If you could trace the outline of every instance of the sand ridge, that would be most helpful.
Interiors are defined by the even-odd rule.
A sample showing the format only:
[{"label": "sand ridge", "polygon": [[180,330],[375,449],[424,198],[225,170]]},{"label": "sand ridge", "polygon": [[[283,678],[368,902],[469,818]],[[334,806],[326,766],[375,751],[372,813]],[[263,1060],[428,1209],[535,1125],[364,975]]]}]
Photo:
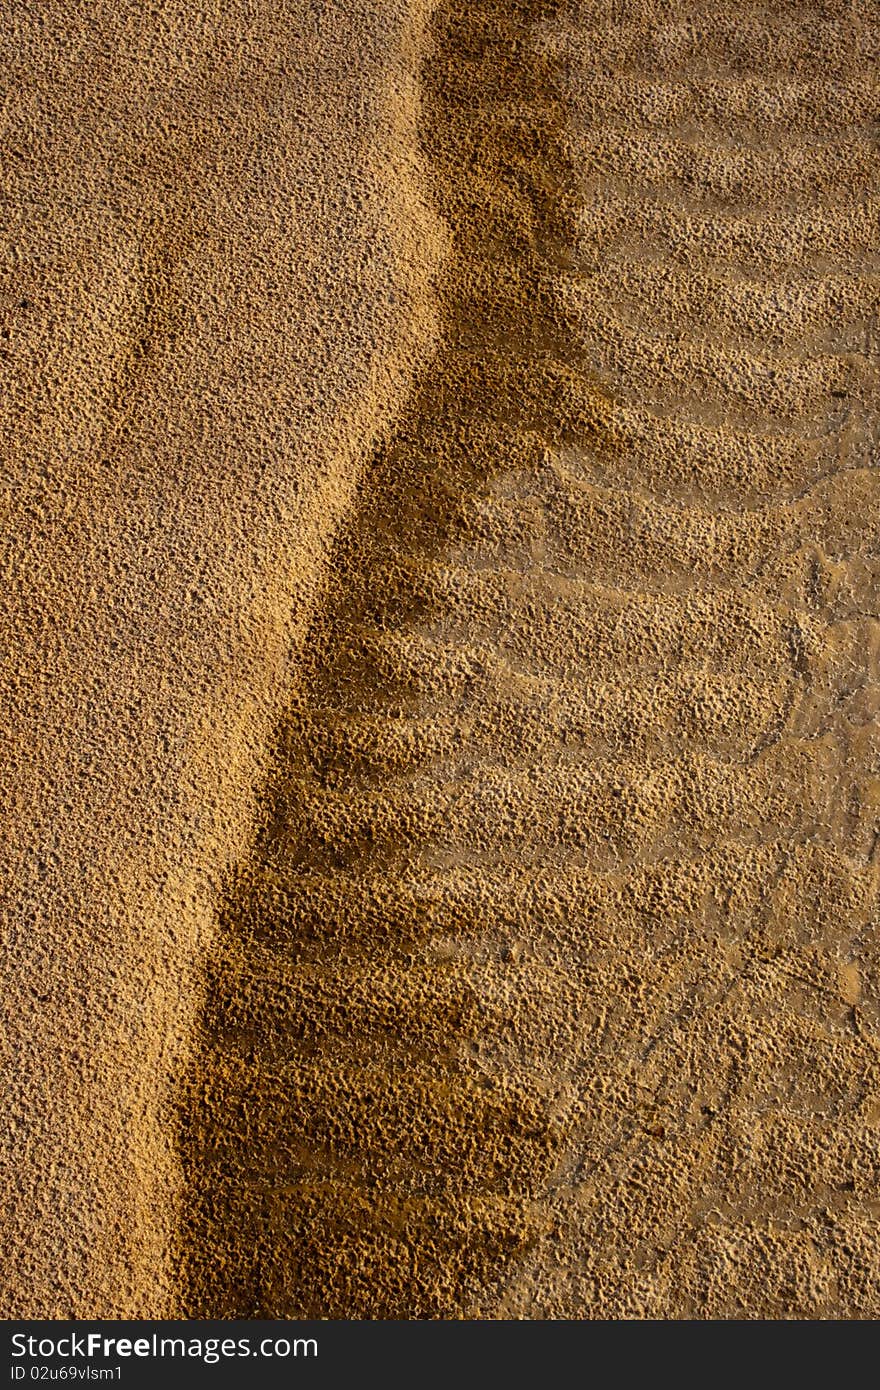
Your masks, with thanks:
[{"label": "sand ridge", "polygon": [[414,368],[436,332],[427,281],[445,238],[423,198],[414,126],[423,9],[379,0],[350,13],[339,5],[96,6],[7,6],[2,41],[12,87],[4,114],[0,431],[3,441],[2,739],[3,1035],[13,1073],[3,1133],[3,1312],[8,1316],[156,1316],[180,1306],[170,1254],[180,1223],[180,1170],[173,1115],[200,993],[201,964],[224,871],[247,847],[271,729],[290,680],[332,537],[375,437],[405,398]]},{"label": "sand ridge", "polygon": [[202,1051],[182,1125],[196,1217],[186,1247],[193,1311],[231,1316],[418,1317],[876,1317],[877,1026],[876,697],[876,278],[866,210],[877,183],[867,69],[848,63],[849,120],[827,100],[819,54],[860,19],[720,14],[712,7],[598,6],[488,2],[438,8],[423,72],[422,141],[455,249],[442,286],[444,340],[395,436],[378,457],[333,557],[331,589],[311,631],[304,675],[280,731],[262,831],[231,892],[209,978]]}]

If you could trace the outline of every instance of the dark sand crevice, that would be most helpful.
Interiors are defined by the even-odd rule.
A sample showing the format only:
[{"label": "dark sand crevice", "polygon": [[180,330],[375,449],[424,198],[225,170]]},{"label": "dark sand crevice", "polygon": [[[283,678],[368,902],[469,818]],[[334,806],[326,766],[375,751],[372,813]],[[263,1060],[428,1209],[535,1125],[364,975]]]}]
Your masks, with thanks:
[{"label": "dark sand crevice", "polygon": [[[661,157],[684,112],[712,113],[712,151],[730,111],[733,171],[743,106],[715,89],[713,67],[731,82],[818,80],[821,18],[749,16],[742,29],[712,6],[690,5],[685,27],[664,6],[494,2],[437,8],[422,72],[421,145],[437,209],[452,232],[453,252],[440,285],[443,339],[393,437],[379,450],[336,548],[260,803],[261,829],[232,883],[207,974],[200,1050],[185,1089],[180,1141],[189,1187],[180,1258],[194,1315],[289,1317],[876,1317],[877,1025],[877,630],[872,519],[876,514],[872,261],[862,238],[862,200],[817,215],[796,187],[790,207],[744,208],[735,178],[719,214],[724,159],[713,154],[712,184],[671,193],[653,222],[631,165],[587,158],[576,126],[605,120],[588,98],[592,82],[654,82],[645,120]],[[822,323],[780,396],[793,300],[782,291],[807,240],[813,258],[796,269],[808,291],[827,274],[853,281],[836,324],[794,305],[805,332]],[[641,334],[609,336],[632,287],[601,276],[602,256],[642,257],[675,271]],[[711,319],[717,276],[759,269],[766,292],[737,310],[766,350],[742,352]],[[798,140],[823,129],[828,103],[798,104]],[[662,50],[688,97],[655,71]],[[750,51],[742,36],[768,34],[766,50]]]},{"label": "dark sand crevice", "polygon": [[[354,766],[337,740],[353,720],[369,715],[364,782],[383,795],[376,738],[425,712],[440,732],[456,715],[436,670],[423,668],[432,695],[419,696],[413,682],[389,680],[352,650],[372,635],[416,634],[430,622],[424,588],[451,548],[474,538],[465,512],[513,469],[532,470],[549,445],[607,440],[608,400],[570,353],[550,275],[572,239],[574,178],[551,71],[531,44],[531,27],[556,6],[492,4],[438,7],[422,75],[421,141],[438,210],[452,231],[453,253],[440,288],[443,341],[400,425],[362,481],[359,505],[335,550],[328,597],[306,644],[304,676],[285,722],[264,804],[265,826],[237,881],[223,920],[208,985],[203,1047],[182,1132],[194,1203],[185,1248],[193,1311],[200,1315],[463,1317],[477,1291],[496,1281],[533,1238],[543,1190],[563,1150],[568,1098],[515,1018],[536,988],[535,972],[511,972],[511,949],[466,909],[454,935],[439,942],[414,913],[392,904],[425,846],[380,845],[374,832],[336,851],[307,809],[312,791],[336,788],[349,807]],[[548,1010],[543,1047],[559,1060],[574,1025],[562,978],[550,971],[541,997]],[[405,728],[396,771],[418,776],[421,759]],[[326,913],[316,879],[346,906]],[[290,928],[285,905],[294,904],[300,929]]]}]

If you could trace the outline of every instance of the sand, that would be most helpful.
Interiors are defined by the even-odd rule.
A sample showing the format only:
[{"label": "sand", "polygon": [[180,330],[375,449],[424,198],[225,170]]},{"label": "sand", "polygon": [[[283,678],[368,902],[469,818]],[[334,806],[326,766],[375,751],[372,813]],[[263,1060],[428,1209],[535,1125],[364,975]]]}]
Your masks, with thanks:
[{"label": "sand", "polygon": [[245,15],[163,8],[130,23],[110,11],[88,30],[65,8],[9,26],[19,86],[8,120],[9,272],[5,300],[9,487],[3,805],[11,984],[2,1007],[14,1057],[6,1315],[429,1318],[876,1318],[880,1312],[878,874],[880,779],[877,582],[878,112],[876,3],[737,5],[486,0],[475,6],[254,7]]},{"label": "sand", "polygon": [[7,965],[2,1018],[14,1065],[6,1155],[3,1248],[14,1251],[1,1308],[22,1315],[128,1316],[172,1310],[180,1301],[170,1255],[180,1224],[180,1166],[172,1118],[198,1007],[202,960],[224,874],[247,850],[273,724],[285,700],[331,540],[375,436],[407,392],[414,366],[437,333],[427,281],[446,236],[423,196],[415,129],[417,61],[425,16],[418,6],[382,2],[348,10],[305,5],[16,6],[3,26],[6,70],[17,75],[6,116],[2,425],[4,502],[2,858]]}]

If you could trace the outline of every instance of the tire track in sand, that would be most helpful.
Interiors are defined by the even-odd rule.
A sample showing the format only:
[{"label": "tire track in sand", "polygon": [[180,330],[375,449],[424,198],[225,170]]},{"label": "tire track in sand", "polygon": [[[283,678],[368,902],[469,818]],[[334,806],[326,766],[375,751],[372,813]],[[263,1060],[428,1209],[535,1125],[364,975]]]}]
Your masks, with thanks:
[{"label": "tire track in sand", "polygon": [[182,1132],[193,1192],[186,1255],[193,1310],[204,1316],[383,1317],[876,1316],[880,1307],[874,1254],[880,1087],[875,946],[880,751],[877,744],[876,166],[864,14],[850,5],[744,10],[736,21],[708,6],[505,4],[439,9],[424,72],[423,144],[456,245],[444,292],[446,340],[404,422],[377,459],[343,542],[304,680],[281,730],[263,832],[229,897],[208,982],[202,1054]]}]

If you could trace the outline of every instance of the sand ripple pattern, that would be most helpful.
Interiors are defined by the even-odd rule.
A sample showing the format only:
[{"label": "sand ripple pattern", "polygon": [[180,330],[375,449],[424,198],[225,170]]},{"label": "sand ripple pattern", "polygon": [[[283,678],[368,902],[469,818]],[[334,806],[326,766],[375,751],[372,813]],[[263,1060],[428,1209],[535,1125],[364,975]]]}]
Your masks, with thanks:
[{"label": "sand ripple pattern", "polygon": [[305,677],[281,730],[262,834],[229,895],[208,984],[203,1050],[182,1130],[194,1197],[186,1254],[193,1307],[203,1315],[291,1317],[875,1317],[879,1315],[880,1005],[876,944],[880,823],[877,403],[878,325],[876,7],[854,4],[714,5],[495,3],[440,8],[424,70],[423,147],[456,248],[444,289],[445,343],[403,423],[377,456],[339,549]]}]

